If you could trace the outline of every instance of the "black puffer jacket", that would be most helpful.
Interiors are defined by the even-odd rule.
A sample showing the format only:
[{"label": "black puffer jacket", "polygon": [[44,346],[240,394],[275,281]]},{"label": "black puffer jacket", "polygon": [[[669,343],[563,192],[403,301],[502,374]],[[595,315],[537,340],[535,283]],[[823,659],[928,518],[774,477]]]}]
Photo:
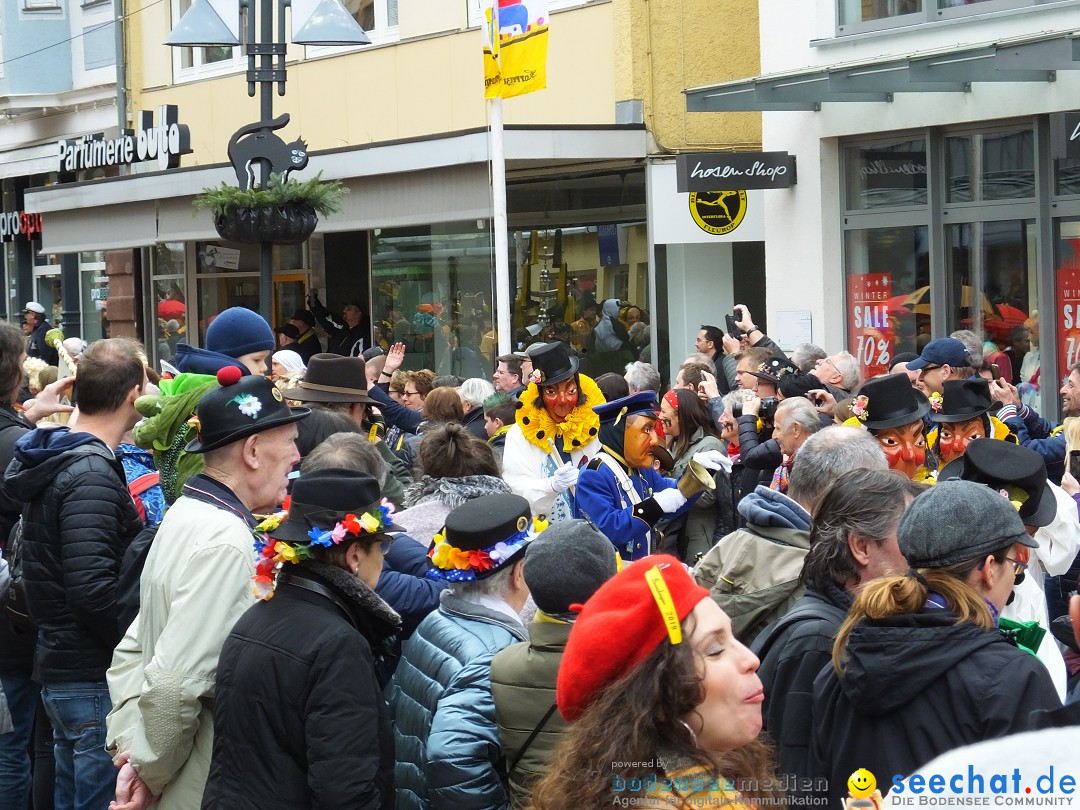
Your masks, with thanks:
[{"label": "black puffer jacket", "polygon": [[394,743],[388,711],[376,676],[372,650],[397,630],[399,617],[365,585],[338,567],[309,561],[285,573],[272,600],[255,604],[239,619],[223,646],[216,679],[212,762],[202,801],[203,810],[246,810],[318,808],[349,808],[353,810],[393,810]]},{"label": "black puffer jacket", "polygon": [[938,755],[960,746],[1033,729],[1032,711],[1060,707],[1056,690],[1044,665],[1036,657],[1013,646],[1002,634],[969,623],[953,624],[956,617],[942,609],[878,621],[862,621],[850,632],[845,676],[839,677],[832,666],[826,667],[815,680],[809,766],[810,776],[828,778],[830,805],[835,806],[846,794],[849,775],[864,767],[884,782],[893,774],[909,775]]},{"label": "black puffer jacket", "polygon": [[14,457],[4,477],[8,493],[24,503],[24,580],[29,609],[40,630],[40,643],[36,654],[37,674],[44,681],[103,681],[116,645],[127,628],[119,625],[116,595],[119,566],[128,544],[143,527],[126,485],[122,464],[105,444],[89,433],[71,433],[67,428],[33,430],[16,443]]},{"label": "black puffer jacket", "polygon": [[[32,630],[23,630],[12,625],[4,614],[0,612],[0,674],[30,674],[32,670],[36,635]],[[15,442],[33,428],[9,406],[0,406],[0,468],[5,468],[13,457]],[[7,492],[7,488],[0,484],[0,546],[5,548],[12,527],[21,514],[21,503]]]}]

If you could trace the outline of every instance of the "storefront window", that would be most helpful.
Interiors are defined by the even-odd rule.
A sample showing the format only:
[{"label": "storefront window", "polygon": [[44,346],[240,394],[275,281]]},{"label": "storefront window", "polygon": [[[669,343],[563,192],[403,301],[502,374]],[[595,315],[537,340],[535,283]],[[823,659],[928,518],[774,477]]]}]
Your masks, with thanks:
[{"label": "storefront window", "polygon": [[[1052,380],[1048,379],[1044,385],[1058,386],[1057,381],[1064,377],[1073,366],[1080,362],[1080,217],[1056,221],[1055,279],[1056,283],[1056,308],[1055,317],[1058,335],[1058,368],[1056,377]],[[1034,319],[1032,334],[1032,351],[1038,359],[1038,319]],[[1037,359],[1035,363],[1028,362],[1024,367],[1025,373],[1039,370]]]},{"label": "storefront window", "polygon": [[[158,244],[152,254],[152,276],[153,302],[147,330],[147,347],[154,356],[155,361],[175,362],[176,345],[187,340],[187,286],[185,270],[185,243],[179,242]],[[154,339],[150,339],[149,323],[153,325]]]},{"label": "storefront window", "polygon": [[1080,159],[1074,158],[1072,159],[1063,159],[1054,161],[1055,172],[1054,177],[1055,194],[1063,196],[1080,194]]},{"label": "storefront window", "polygon": [[892,18],[923,11],[923,0],[840,0],[841,16],[841,22],[847,24]]},{"label": "storefront window", "polygon": [[385,347],[398,341],[406,345],[405,369],[429,368],[440,374],[453,374],[465,377],[490,377],[491,368],[482,346],[493,345],[493,255],[489,225],[484,219],[466,222],[377,230],[372,234],[371,279],[372,321],[376,344]]},{"label": "storefront window", "polygon": [[990,362],[995,362],[989,356],[1008,347],[1010,331],[1026,322],[1037,301],[1035,265],[1036,232],[1033,220],[996,221],[950,226],[946,232],[950,329],[969,329],[984,339],[984,354]]},{"label": "storefront window", "polygon": [[847,231],[846,236],[847,295],[847,328],[850,352],[858,358],[864,379],[888,372],[897,353],[918,351],[930,338],[931,309],[929,279],[928,228],[924,226],[901,228],[876,228]]},{"label": "storefront window", "polygon": [[967,134],[947,137],[946,145],[947,202],[963,202],[1029,198],[1035,196],[1034,149],[1034,133],[1030,128],[1016,131]]},{"label": "storefront window", "polygon": [[88,343],[108,336],[108,327],[107,304],[109,293],[109,279],[105,272],[104,251],[80,252],[79,259],[81,333],[82,339]]},{"label": "storefront window", "polygon": [[927,201],[927,169],[926,140],[913,139],[889,144],[851,147],[847,148],[847,190],[846,205],[849,211],[881,207],[895,207],[925,205]]}]

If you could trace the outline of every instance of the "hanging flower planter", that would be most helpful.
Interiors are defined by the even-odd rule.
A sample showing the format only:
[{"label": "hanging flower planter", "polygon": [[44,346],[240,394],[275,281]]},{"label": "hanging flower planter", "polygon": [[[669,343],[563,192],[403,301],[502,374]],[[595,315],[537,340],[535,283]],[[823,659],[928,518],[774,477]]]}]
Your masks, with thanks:
[{"label": "hanging flower planter", "polygon": [[241,243],[301,244],[313,233],[318,223],[318,216],[311,204],[293,204],[248,208],[231,208],[216,217],[215,228],[223,240]]},{"label": "hanging flower planter", "polygon": [[206,189],[193,200],[193,208],[197,211],[208,207],[214,216],[215,228],[223,240],[241,243],[299,244],[308,238],[316,228],[319,215],[327,215],[341,211],[343,196],[349,190],[339,181],[321,183],[321,173],[305,181],[285,180],[278,174],[271,175],[267,188],[242,189],[223,183],[220,187]]}]

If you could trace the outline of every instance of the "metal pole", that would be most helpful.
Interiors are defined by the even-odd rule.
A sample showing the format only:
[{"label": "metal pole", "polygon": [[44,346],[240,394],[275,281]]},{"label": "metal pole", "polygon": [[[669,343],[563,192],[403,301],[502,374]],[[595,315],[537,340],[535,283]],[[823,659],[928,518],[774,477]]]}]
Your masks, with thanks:
[{"label": "metal pole", "polygon": [[[259,312],[273,326],[273,245],[264,241],[260,246],[260,283]],[[270,80],[274,69],[274,54],[265,52],[259,56],[260,67],[263,72],[262,81],[259,82],[260,102],[260,117],[262,121],[270,121],[273,117],[273,84]],[[275,42],[273,21],[274,0],[258,0],[259,22],[259,45],[266,46]],[[264,165],[260,172],[260,184],[263,189],[267,188],[269,180],[269,167]],[[284,14],[284,9],[279,9],[280,13]]]},{"label": "metal pole", "polygon": [[511,309],[513,305],[513,297],[510,285],[510,270],[508,264],[508,226],[507,221],[505,163],[503,137],[503,98],[495,97],[490,102],[489,148],[491,164],[496,290],[495,298],[496,328],[498,339],[498,354],[508,354],[512,348]]}]

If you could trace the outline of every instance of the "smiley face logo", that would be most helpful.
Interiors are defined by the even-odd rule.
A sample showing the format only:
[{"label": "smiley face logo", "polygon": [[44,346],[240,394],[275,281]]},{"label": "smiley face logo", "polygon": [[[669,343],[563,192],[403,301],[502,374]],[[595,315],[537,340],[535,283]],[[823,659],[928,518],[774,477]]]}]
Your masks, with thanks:
[{"label": "smiley face logo", "polygon": [[877,787],[875,776],[869,771],[864,768],[860,768],[849,776],[848,785],[849,791],[852,796],[857,799],[862,799],[870,797],[873,794]]}]

